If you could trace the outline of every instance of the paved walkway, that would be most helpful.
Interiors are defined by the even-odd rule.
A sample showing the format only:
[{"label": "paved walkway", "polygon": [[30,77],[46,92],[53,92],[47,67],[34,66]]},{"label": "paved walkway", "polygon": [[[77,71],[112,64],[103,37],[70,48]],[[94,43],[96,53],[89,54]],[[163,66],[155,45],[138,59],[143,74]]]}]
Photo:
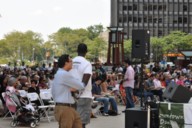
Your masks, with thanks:
[{"label": "paved walkway", "polygon": [[[91,123],[89,125],[88,124],[86,128],[124,128],[125,126],[125,114],[123,113],[120,114],[122,115],[114,116],[109,116],[107,117],[99,115],[98,114],[97,118],[93,118],[91,119]],[[48,121],[44,120],[40,121],[39,127],[38,125],[36,128],[58,128],[57,122],[55,121],[51,121],[49,124]],[[10,118],[8,119],[4,119],[0,118],[0,128],[8,128],[12,127],[10,125],[11,120]],[[123,109],[124,111],[125,106],[118,105],[120,106],[118,106],[120,113]],[[18,127],[17,125],[17,128],[29,128],[27,127],[22,126]]]}]

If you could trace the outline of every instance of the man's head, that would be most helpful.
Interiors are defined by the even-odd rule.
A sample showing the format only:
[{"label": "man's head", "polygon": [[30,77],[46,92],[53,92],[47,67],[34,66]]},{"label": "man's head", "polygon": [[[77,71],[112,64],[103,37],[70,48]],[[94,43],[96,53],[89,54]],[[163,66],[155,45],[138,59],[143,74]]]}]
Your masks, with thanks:
[{"label": "man's head", "polygon": [[126,67],[132,64],[131,63],[131,62],[128,58],[124,60],[124,63]]},{"label": "man's head", "polygon": [[97,77],[95,80],[95,82],[98,86],[99,85],[102,83],[102,78],[101,77]]},{"label": "man's head", "polygon": [[31,80],[31,87],[36,87],[37,83],[37,81],[35,80]]},{"label": "man's head", "polygon": [[72,69],[72,60],[68,54],[63,54],[65,55],[60,56],[58,60],[58,66],[59,68],[63,68],[68,71],[71,69]]},{"label": "man's head", "polygon": [[26,83],[27,81],[28,83],[28,79],[27,76],[23,75],[22,75],[19,80],[21,84],[21,85],[25,85]]},{"label": "man's head", "polygon": [[87,52],[87,45],[83,43],[79,44],[77,49],[78,55],[85,56]]}]

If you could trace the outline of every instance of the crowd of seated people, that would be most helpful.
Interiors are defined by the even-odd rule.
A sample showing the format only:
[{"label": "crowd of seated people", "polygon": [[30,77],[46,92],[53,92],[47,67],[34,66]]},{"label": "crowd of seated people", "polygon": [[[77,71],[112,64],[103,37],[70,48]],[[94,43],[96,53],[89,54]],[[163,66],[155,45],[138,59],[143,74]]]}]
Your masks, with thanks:
[{"label": "crowd of seated people", "polygon": [[[181,66],[171,67],[169,64],[165,67],[160,67],[159,63],[155,63],[154,67],[151,64],[150,68],[148,68],[144,65],[143,72],[143,83],[141,83],[141,69],[142,68],[137,65],[133,66],[135,70],[135,84],[133,96],[142,97],[146,100],[150,97],[151,101],[152,100],[164,101],[163,93],[168,85],[172,82],[180,86],[183,86],[190,89],[191,91],[192,79],[192,67],[188,66],[189,67],[179,67]],[[103,92],[110,93],[112,93],[117,84],[120,88],[119,92],[120,92],[122,97],[125,97],[121,84],[121,80],[123,75],[124,69],[125,68],[119,66],[113,66],[113,68],[112,72],[108,73],[103,71],[101,64],[100,64],[98,69],[102,69],[102,74],[106,74],[104,76],[104,80],[100,85]],[[117,78],[121,75],[121,79]],[[117,69],[122,69],[123,68],[123,70],[119,70]]]},{"label": "crowd of seated people", "polygon": [[[161,69],[157,62],[154,67],[152,65],[150,69],[145,66],[143,70],[143,84],[141,84],[141,69],[138,65],[134,66],[135,72],[135,84],[133,96],[139,97],[143,96],[146,100],[150,96],[152,100],[156,95],[158,100],[162,101],[164,100],[162,96],[163,92],[169,84],[169,83],[173,82],[179,85],[179,86],[183,86],[191,90],[192,80],[192,67],[177,67],[173,68],[168,65],[166,68],[162,68]],[[123,67],[117,66],[114,70],[109,72],[103,68],[101,63],[96,65],[95,71],[93,71],[92,78],[93,89],[92,91],[96,101],[103,102],[104,108],[104,115],[107,115],[108,110],[114,110],[118,115],[118,107],[119,99],[123,100],[125,97],[125,92],[124,94],[121,81],[123,78],[123,74],[125,71]],[[45,67],[41,67],[31,68],[22,65],[22,67],[17,67],[13,68],[9,67],[4,68],[0,67],[0,93],[5,92],[8,85],[8,81],[11,76],[15,77],[17,80],[17,84],[14,88],[20,90],[25,90],[29,92],[34,92],[39,93],[41,89],[47,89],[51,88],[52,81],[54,78],[54,70],[51,66]],[[5,102],[3,99],[1,94],[0,97],[5,106]],[[142,86],[143,92],[140,91]],[[106,104],[106,100],[108,103]]]},{"label": "crowd of seated people", "polygon": [[[5,109],[3,114],[5,114],[7,110],[6,109],[6,105],[4,100],[2,96],[2,93],[8,91],[6,90],[10,90],[9,88],[12,88],[10,89],[15,91],[13,92],[19,92],[16,90],[24,90],[29,93],[34,92],[35,92],[38,94],[40,94],[40,90],[43,89],[48,89],[48,82],[50,84],[51,84],[51,80],[53,80],[54,72],[54,70],[48,70],[51,68],[42,68],[38,67],[34,68],[32,68],[23,65],[19,67],[0,67],[0,73],[1,71],[0,78],[0,96],[3,106],[4,110]],[[16,83],[12,86],[10,87],[10,85],[9,81],[14,78],[16,81]],[[52,86],[50,85],[49,85],[50,88]]]}]

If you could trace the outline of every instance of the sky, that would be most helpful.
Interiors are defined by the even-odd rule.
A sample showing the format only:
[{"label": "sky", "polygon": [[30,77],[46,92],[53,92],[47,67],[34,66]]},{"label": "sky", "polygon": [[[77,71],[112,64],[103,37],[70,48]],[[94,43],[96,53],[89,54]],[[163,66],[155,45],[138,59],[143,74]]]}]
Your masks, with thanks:
[{"label": "sky", "polygon": [[0,0],[0,39],[2,39],[4,35],[13,31],[18,31],[25,32],[29,30],[36,32],[41,33],[44,39],[44,40],[48,40],[47,36],[55,32],[63,27],[69,27],[73,29],[83,28],[87,28],[88,26],[93,25],[101,24],[105,27],[110,26],[110,0]]}]

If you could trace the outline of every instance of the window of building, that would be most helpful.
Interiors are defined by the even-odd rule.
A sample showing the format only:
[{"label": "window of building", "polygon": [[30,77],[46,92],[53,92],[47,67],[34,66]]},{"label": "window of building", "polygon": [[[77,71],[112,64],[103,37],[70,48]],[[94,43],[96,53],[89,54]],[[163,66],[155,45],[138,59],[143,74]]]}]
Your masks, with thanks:
[{"label": "window of building", "polygon": [[157,5],[153,5],[153,10],[157,10]]},{"label": "window of building", "polygon": [[127,35],[127,29],[124,29],[124,35]]},{"label": "window of building", "polygon": [[163,19],[161,18],[159,18],[158,21],[160,23],[162,23]]},{"label": "window of building", "polygon": [[132,17],[130,15],[128,18],[128,22],[132,22]]},{"label": "window of building", "polygon": [[182,23],[182,17],[178,17],[178,23]]},{"label": "window of building", "polygon": [[127,17],[123,17],[123,21],[124,23],[127,22]]},{"label": "window of building", "polygon": [[163,6],[161,5],[159,5],[158,8],[159,11],[162,11],[163,10]]},{"label": "window of building", "polygon": [[149,16],[148,18],[148,22],[151,23],[152,23],[152,16]]},{"label": "window of building", "polygon": [[163,10],[166,11],[167,7],[166,5],[163,5]]},{"label": "window of building", "polygon": [[178,23],[178,18],[177,17],[173,17],[173,23],[176,23],[174,24]]},{"label": "window of building", "polygon": [[126,11],[127,10],[127,6],[125,5],[123,5],[123,11]]},{"label": "window of building", "polygon": [[142,18],[140,16],[138,19],[138,23],[141,23],[142,22]]},{"label": "window of building", "polygon": [[129,11],[133,10],[132,9],[132,5],[129,5],[128,8]]},{"label": "window of building", "polygon": [[133,17],[133,23],[137,23],[137,17]]},{"label": "window of building", "polygon": [[118,22],[122,22],[122,17],[119,17]]},{"label": "window of building", "polygon": [[157,18],[153,18],[153,23],[157,23]]},{"label": "window of building", "polygon": [[163,36],[163,31],[162,30],[158,30],[158,36]]},{"label": "window of building", "polygon": [[187,23],[188,20],[187,17],[183,17],[183,23]]},{"label": "window of building", "polygon": [[191,23],[192,21],[192,17],[189,17],[188,21],[189,19],[189,23]]},{"label": "window of building", "polygon": [[143,4],[143,10],[145,11],[149,10],[147,8],[147,4]]},{"label": "window of building", "polygon": [[188,9],[187,10],[187,5],[183,5],[183,11],[187,11]]},{"label": "window of building", "polygon": [[151,11],[152,11],[152,5],[148,5],[148,10]]},{"label": "window of building", "polygon": [[144,23],[147,23],[147,16],[144,16],[143,19]]},{"label": "window of building", "polygon": [[136,11],[137,9],[137,4],[133,4],[133,10]]}]

